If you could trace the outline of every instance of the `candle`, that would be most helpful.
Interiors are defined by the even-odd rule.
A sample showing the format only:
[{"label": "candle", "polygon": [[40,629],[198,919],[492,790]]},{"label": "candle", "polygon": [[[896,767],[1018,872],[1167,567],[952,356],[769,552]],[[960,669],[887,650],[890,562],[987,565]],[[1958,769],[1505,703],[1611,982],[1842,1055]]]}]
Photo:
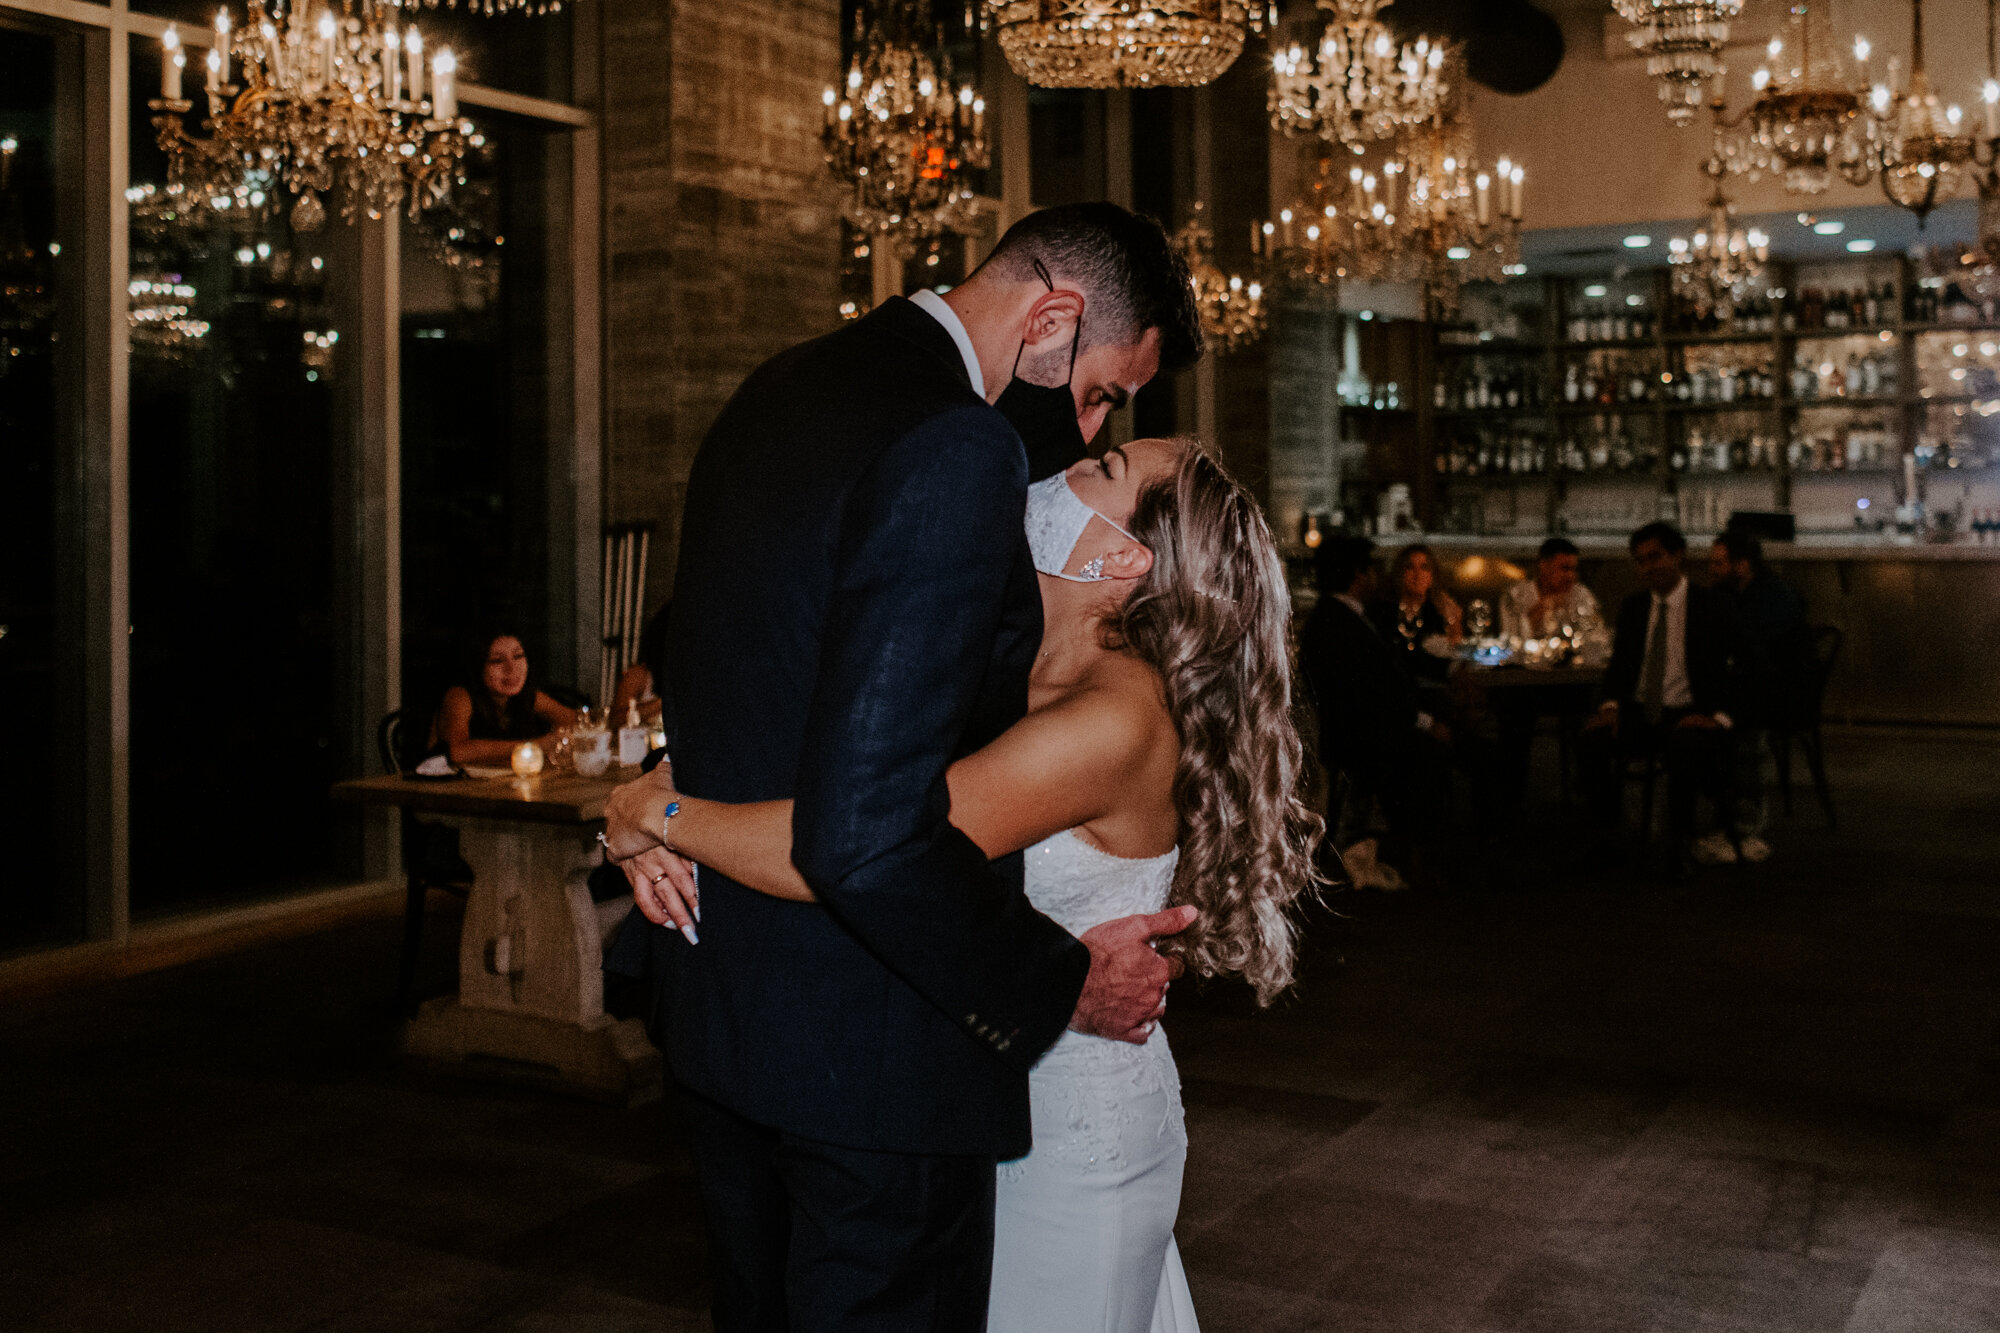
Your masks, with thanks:
[{"label": "candle", "polygon": [[401,100],[403,74],[401,52],[402,45],[400,32],[391,25],[384,31],[382,60],[384,77],[387,82],[386,94],[389,101],[394,103]]},{"label": "candle", "polygon": [[1350,169],[1350,180],[1352,191],[1353,210],[1358,213],[1364,211],[1364,202],[1361,184],[1363,173],[1358,166]]},{"label": "candle", "polygon": [[510,761],[513,772],[520,778],[530,778],[542,772],[545,762],[544,752],[536,742],[531,740],[522,742],[512,752]]},{"label": "candle", "polygon": [[181,99],[181,82],[185,59],[176,27],[170,24],[162,39],[162,99],[168,101],[177,101]]},{"label": "candle", "polygon": [[1510,176],[1512,191],[1512,210],[1510,216],[1518,221],[1522,217],[1524,168],[1517,164],[1512,169]]},{"label": "candle", "polygon": [[260,34],[266,43],[267,82],[281,83],[285,81],[282,41],[274,25],[267,21],[261,25]]},{"label": "candle", "polygon": [[1293,215],[1290,209],[1281,211],[1280,220],[1283,226],[1283,232],[1282,243],[1286,249],[1291,249],[1294,245],[1293,222]]},{"label": "candle", "polygon": [[824,120],[824,128],[829,131],[834,128],[836,121],[836,112],[837,96],[836,91],[831,85],[823,90]]},{"label": "candle", "polygon": [[229,81],[229,42],[232,26],[227,10],[218,10],[214,26],[215,40],[211,50],[212,58],[209,63],[213,73],[210,88],[218,88]]},{"label": "candle", "polygon": [[1984,124],[1986,137],[1990,139],[2000,139],[2000,81],[1989,79],[1985,82],[1982,93]]},{"label": "candle", "polygon": [[1476,212],[1478,224],[1483,227],[1490,224],[1490,205],[1489,192],[1490,178],[1487,173],[1480,172],[1475,179],[1476,193]]},{"label": "candle", "polygon": [[433,62],[433,82],[434,120],[447,121],[457,118],[457,109],[455,82],[456,58],[450,48],[441,48]]},{"label": "candle", "polygon": [[224,56],[219,48],[211,48],[206,60],[207,70],[207,92],[220,95],[223,85]]},{"label": "candle", "polygon": [[337,24],[330,10],[322,10],[317,25],[317,30],[321,59],[321,76],[323,84],[331,86],[335,81],[336,47]]},{"label": "candle", "polygon": [[983,121],[985,109],[985,104],[983,98],[975,98],[973,105],[973,132],[975,138],[983,139]]},{"label": "candle", "polygon": [[406,33],[404,39],[408,86],[407,95],[409,102],[418,103],[423,100],[424,80],[423,45],[420,33],[413,25]]}]

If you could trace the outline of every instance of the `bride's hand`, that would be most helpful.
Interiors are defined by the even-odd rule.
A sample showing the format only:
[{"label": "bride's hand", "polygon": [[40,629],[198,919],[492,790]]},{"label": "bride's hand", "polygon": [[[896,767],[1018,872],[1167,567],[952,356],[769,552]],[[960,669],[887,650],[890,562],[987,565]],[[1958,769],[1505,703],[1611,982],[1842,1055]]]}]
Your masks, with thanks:
[{"label": "bride's hand", "polygon": [[697,924],[700,916],[698,883],[693,863],[659,846],[655,846],[619,863],[631,886],[635,904],[643,915],[654,924],[678,929],[690,944],[698,944]]}]

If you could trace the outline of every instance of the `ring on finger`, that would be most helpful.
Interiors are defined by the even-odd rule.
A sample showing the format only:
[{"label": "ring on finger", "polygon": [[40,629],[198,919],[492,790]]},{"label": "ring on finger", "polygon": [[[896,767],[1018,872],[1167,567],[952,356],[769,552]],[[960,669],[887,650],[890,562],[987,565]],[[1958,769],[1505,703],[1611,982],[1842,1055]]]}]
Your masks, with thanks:
[{"label": "ring on finger", "polygon": [[664,871],[651,877],[652,884],[658,884],[667,878],[667,872]]}]

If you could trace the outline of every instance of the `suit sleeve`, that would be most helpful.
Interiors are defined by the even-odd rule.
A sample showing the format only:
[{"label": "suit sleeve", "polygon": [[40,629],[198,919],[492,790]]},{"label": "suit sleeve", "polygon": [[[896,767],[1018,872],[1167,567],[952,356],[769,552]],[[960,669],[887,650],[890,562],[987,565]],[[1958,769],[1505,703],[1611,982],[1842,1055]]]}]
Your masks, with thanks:
[{"label": "suit sleeve", "polygon": [[946,770],[962,740],[990,660],[1008,579],[1021,542],[1025,470],[1019,443],[971,410],[934,418],[888,448],[857,484],[842,517],[833,591],[800,763],[794,817],[794,862],[825,906],[897,975],[1003,1059],[1024,1069],[1061,1034],[1071,1017],[1089,965],[1087,949],[1043,915],[950,822]]}]

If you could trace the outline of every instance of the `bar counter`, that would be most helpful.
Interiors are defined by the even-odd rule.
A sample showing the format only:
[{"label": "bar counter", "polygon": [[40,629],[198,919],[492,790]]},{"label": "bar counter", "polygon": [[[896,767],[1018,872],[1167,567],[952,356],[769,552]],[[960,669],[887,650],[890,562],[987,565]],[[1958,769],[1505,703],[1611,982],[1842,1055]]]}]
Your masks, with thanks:
[{"label": "bar counter", "polygon": [[[1767,560],[1806,597],[1810,622],[1838,626],[1847,636],[1825,700],[1828,720],[1923,725],[2000,727],[2000,545],[1902,543],[1891,535],[1804,535],[1795,543],[1766,543]],[[1539,537],[1438,535],[1377,538],[1385,556],[1407,541],[1424,541],[1436,551],[1447,582],[1464,596],[1495,597],[1511,578],[1502,561],[1531,576]],[[1582,554],[1582,577],[1609,614],[1637,585],[1624,540],[1612,535],[1572,536]],[[1705,583],[1710,534],[1689,537],[1690,576]]]}]

